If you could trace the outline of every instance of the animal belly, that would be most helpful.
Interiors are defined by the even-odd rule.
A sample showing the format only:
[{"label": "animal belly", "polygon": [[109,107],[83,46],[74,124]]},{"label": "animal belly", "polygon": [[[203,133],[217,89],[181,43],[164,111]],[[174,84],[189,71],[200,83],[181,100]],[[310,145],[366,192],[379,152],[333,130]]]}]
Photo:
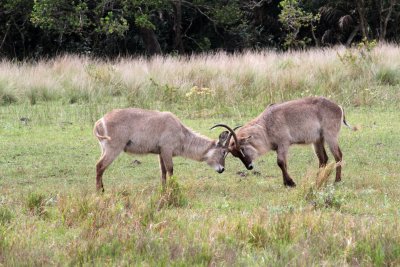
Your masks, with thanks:
[{"label": "animal belly", "polygon": [[292,136],[292,143],[295,144],[308,144],[316,142],[320,137],[320,133],[317,131],[310,131],[308,132],[304,132],[301,134],[294,134],[294,136]]},{"label": "animal belly", "polygon": [[129,140],[124,149],[124,152],[131,154],[146,154],[150,153],[154,154],[158,154],[160,153],[160,149],[157,147],[149,146],[149,144],[135,144],[134,142],[130,141]]}]

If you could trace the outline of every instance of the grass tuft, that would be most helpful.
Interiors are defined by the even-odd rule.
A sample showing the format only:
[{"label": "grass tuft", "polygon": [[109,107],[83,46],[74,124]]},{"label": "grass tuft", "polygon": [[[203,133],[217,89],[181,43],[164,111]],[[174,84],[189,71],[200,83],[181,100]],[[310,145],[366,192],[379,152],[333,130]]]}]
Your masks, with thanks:
[{"label": "grass tuft", "polygon": [[44,194],[31,192],[31,193],[28,194],[26,201],[26,206],[28,210],[28,212],[32,215],[41,216],[45,216],[48,214],[47,213],[45,209],[45,196]]},{"label": "grass tuft", "polygon": [[269,242],[270,239],[269,234],[265,228],[262,225],[258,224],[253,224],[250,229],[249,233],[249,237],[248,242],[254,246],[256,247],[263,248],[267,246],[268,246]]},{"label": "grass tuft", "polygon": [[376,76],[376,78],[381,84],[386,85],[395,86],[399,84],[400,82],[400,72],[398,68],[388,67],[382,67],[377,71]]},{"label": "grass tuft", "polygon": [[13,214],[8,208],[4,207],[0,207],[0,225],[4,225],[9,223],[12,219],[13,218]]},{"label": "grass tuft", "polygon": [[[315,187],[317,190],[327,186],[329,178],[332,173],[336,168],[337,164],[334,162],[333,162],[321,168],[319,168],[316,179]],[[340,164],[342,163],[337,163]]]},{"label": "grass tuft", "polygon": [[151,224],[154,220],[157,212],[161,211],[162,209],[169,208],[179,208],[186,207],[188,203],[184,190],[177,180],[176,176],[172,176],[167,179],[167,183],[165,187],[160,189],[158,192],[152,195],[149,202],[147,207],[142,211],[141,220],[141,224],[145,226]]},{"label": "grass tuft", "polygon": [[157,205],[157,210],[159,210],[163,208],[178,207],[185,207],[188,203],[188,201],[185,195],[184,190],[182,187],[179,183],[176,176],[171,176],[167,181],[165,188],[162,188],[160,194],[159,199]]},{"label": "grass tuft", "polygon": [[328,184],[329,179],[336,168],[337,164],[333,162],[324,167],[320,168],[317,173],[314,181],[312,181],[312,178],[306,177],[301,185],[299,193],[302,199],[306,201],[309,204],[315,209],[331,208],[338,209],[346,202],[343,196],[336,192],[335,184]]},{"label": "grass tuft", "polygon": [[17,97],[10,93],[0,91],[0,106],[5,106],[10,105],[16,103],[17,103],[18,100]]}]

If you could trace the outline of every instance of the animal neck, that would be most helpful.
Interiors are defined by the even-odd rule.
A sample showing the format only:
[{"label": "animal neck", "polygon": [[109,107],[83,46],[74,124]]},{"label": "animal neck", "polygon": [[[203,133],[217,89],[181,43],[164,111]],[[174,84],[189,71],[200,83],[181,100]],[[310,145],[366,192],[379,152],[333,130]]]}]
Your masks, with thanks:
[{"label": "animal neck", "polygon": [[183,145],[180,156],[192,159],[193,160],[200,161],[204,161],[206,155],[215,144],[215,141],[208,138],[204,136],[202,136],[189,130],[185,133],[185,141],[184,139]]},{"label": "animal neck", "polygon": [[253,120],[255,121],[250,122],[248,126],[247,127],[248,136],[253,136],[252,140],[251,138],[251,144],[252,142],[253,146],[257,151],[260,156],[266,153],[270,150],[271,150],[271,145],[268,138],[265,127],[264,127],[262,122],[258,120]]}]

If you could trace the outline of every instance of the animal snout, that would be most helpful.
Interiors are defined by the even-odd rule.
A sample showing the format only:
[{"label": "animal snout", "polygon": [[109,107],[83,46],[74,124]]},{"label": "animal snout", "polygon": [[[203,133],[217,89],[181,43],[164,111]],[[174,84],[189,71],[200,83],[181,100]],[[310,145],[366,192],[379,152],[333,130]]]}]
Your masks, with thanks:
[{"label": "animal snout", "polygon": [[253,167],[253,163],[251,163],[246,166],[246,167],[248,170],[252,170],[254,166]]},{"label": "animal snout", "polygon": [[224,167],[220,166],[215,170],[219,173],[223,173],[224,171]]}]

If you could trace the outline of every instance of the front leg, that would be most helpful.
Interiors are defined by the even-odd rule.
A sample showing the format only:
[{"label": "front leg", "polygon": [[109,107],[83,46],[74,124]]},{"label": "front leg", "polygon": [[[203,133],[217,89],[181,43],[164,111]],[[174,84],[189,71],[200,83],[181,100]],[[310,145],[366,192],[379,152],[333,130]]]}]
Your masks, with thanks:
[{"label": "front leg", "polygon": [[295,183],[290,176],[287,171],[287,166],[286,159],[288,150],[288,146],[279,146],[277,150],[277,163],[278,165],[281,169],[283,177],[283,181],[285,186],[294,187],[297,185]]}]

